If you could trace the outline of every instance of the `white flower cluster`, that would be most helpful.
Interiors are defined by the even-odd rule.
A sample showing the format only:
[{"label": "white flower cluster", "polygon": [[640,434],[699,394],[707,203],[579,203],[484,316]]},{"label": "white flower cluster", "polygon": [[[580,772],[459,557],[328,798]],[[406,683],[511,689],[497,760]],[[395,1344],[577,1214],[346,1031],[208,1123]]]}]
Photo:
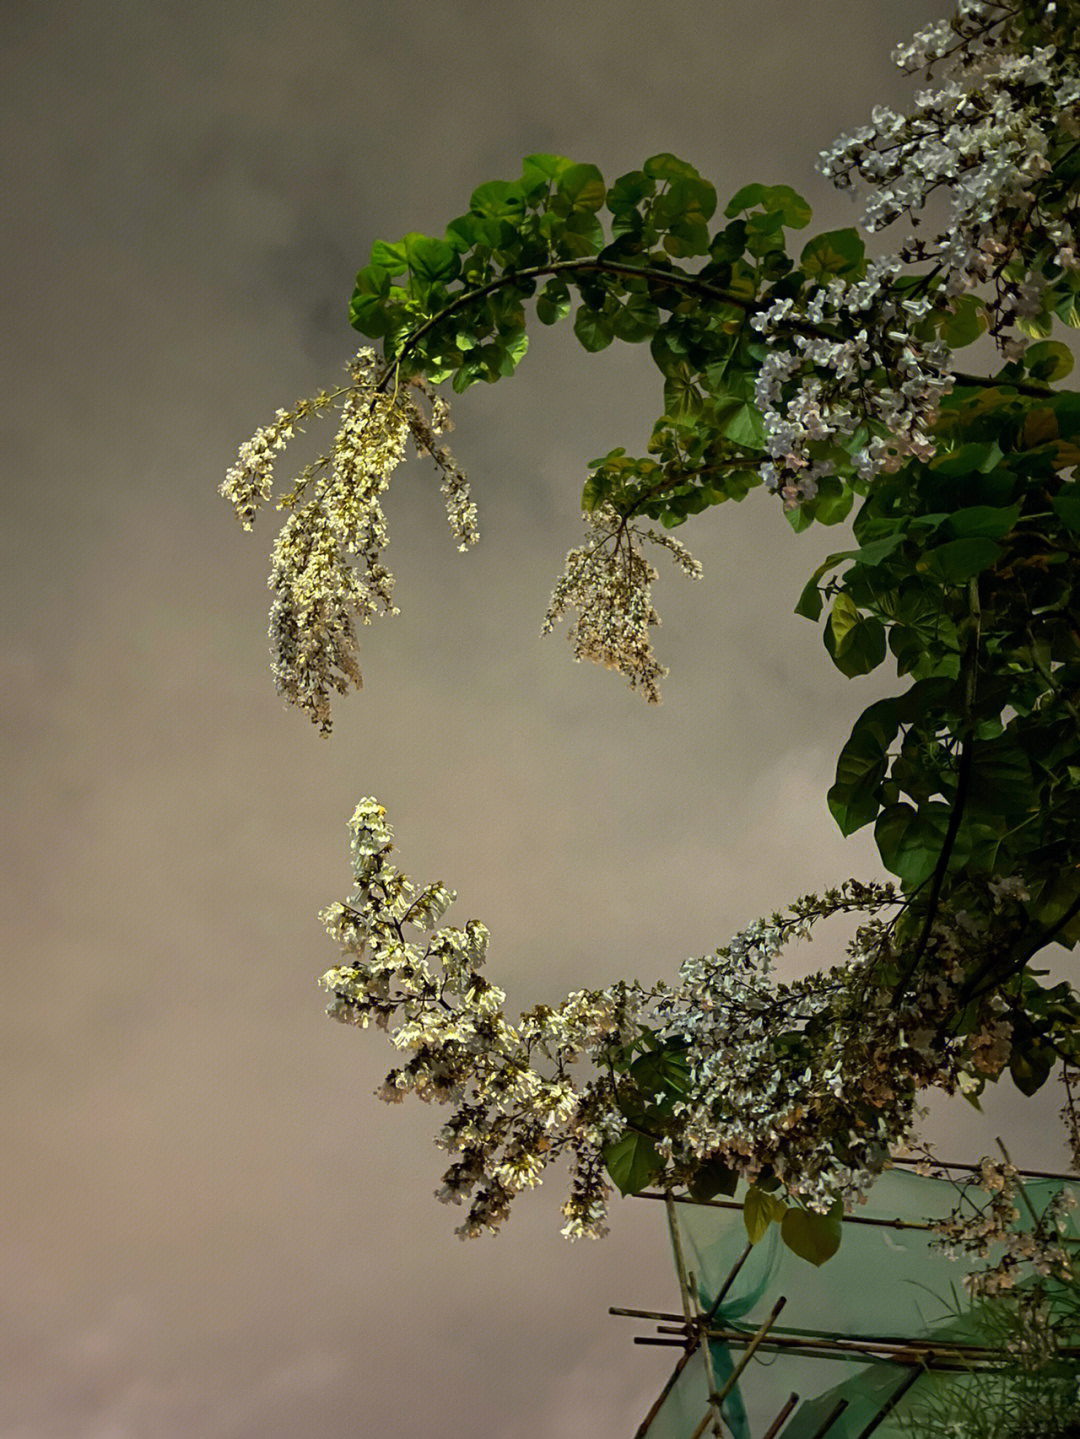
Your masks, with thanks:
[{"label": "white flower cluster", "polygon": [[[810,288],[799,303],[787,296],[750,320],[769,345],[758,379],[756,401],[765,418],[769,458],[761,469],[766,484],[790,509],[816,496],[821,477],[833,473],[836,444],[853,453],[855,473],[862,480],[893,471],[909,457],[927,460],[935,453],[932,430],[941,400],[951,387],[949,346],[926,338],[922,324],[932,312],[945,318],[959,298],[978,291],[985,304],[992,334],[1009,359],[1021,355],[1027,342],[1014,328],[1039,312],[1046,286],[1078,266],[1072,211],[1048,200],[1054,176],[1049,156],[1062,137],[1080,137],[1080,62],[1074,42],[1080,4],[1042,7],[1040,44],[1033,44],[1017,6],[962,0],[954,17],[924,29],[895,55],[905,70],[949,66],[947,82],[918,93],[910,116],[879,105],[866,125],[821,154],[820,169],[841,189],[868,186],[861,222],[874,232],[905,216],[915,228],[929,202],[940,194],[949,197],[948,224],[932,239],[913,239],[896,255],[879,258],[854,282],[840,276]],[[930,267],[903,287],[896,282],[905,266],[917,262]]]},{"label": "white flower cluster", "polygon": [[[780,492],[787,509],[815,497],[821,477],[835,472],[828,448],[858,435],[863,441],[854,456],[856,472],[863,479],[895,470],[910,456],[928,460],[935,453],[931,430],[942,398],[951,388],[948,348],[939,342],[917,342],[908,325],[920,302],[901,299],[892,282],[902,266],[894,257],[871,263],[864,278],[851,282],[839,277],[810,289],[800,309],[788,297],[751,318],[750,325],[764,335],[770,348],[761,364],[754,399],[764,418],[769,458],[760,469],[767,489]],[[851,331],[851,338],[834,338],[832,331]]]},{"label": "white flower cluster", "polygon": [[[949,199],[948,225],[930,241],[912,242],[903,258],[929,261],[945,295],[956,297],[990,284],[991,330],[1012,355],[1022,351],[1023,341],[1004,335],[1019,320],[1037,312],[1045,283],[1073,265],[1074,229],[1067,216],[1043,205],[1045,182],[1052,169],[1048,156],[1056,140],[1080,135],[1080,61],[1074,41],[1080,9],[1075,3],[1034,7],[961,0],[955,18],[928,27],[895,53],[898,64],[908,72],[947,64],[949,77],[944,84],[918,93],[910,116],[876,106],[870,124],[841,139],[821,157],[820,170],[842,188],[851,188],[860,180],[870,187],[861,222],[873,232],[905,215],[915,226],[930,199],[942,191]],[[1014,273],[1017,259],[1025,274]]]},{"label": "white flower cluster", "polygon": [[[349,362],[350,384],[299,403],[292,411],[278,410],[275,421],[245,442],[219,490],[233,504],[245,529],[251,529],[259,502],[268,500],[273,490],[275,457],[299,427],[299,421],[340,400],[340,421],[332,451],[304,468],[291,493],[278,504],[290,512],[275,542],[269,586],[273,593],[269,631],[277,689],[311,716],[325,734],[331,730],[330,695],[361,683],[354,620],[367,624],[378,613],[397,613],[392,600],[393,577],[381,560],[388,540],[381,498],[411,436],[418,453],[432,455],[441,470],[450,526],[462,550],[478,540],[477,516],[465,476],[437,437],[448,424],[447,407],[421,379],[403,393],[388,387],[389,373],[379,374],[373,350],[365,347]],[[432,413],[426,417],[412,389],[427,395]]]},{"label": "white flower cluster", "polygon": [[1035,1211],[1018,1171],[1010,1162],[983,1159],[971,1181],[959,1185],[959,1202],[950,1216],[936,1224],[939,1248],[949,1256],[991,1261],[965,1274],[961,1283],[974,1300],[1005,1301],[1011,1313],[1005,1351],[1025,1369],[1038,1369],[1055,1360],[1064,1337],[1054,1303],[1055,1296],[1076,1286],[1075,1237],[1070,1235],[1069,1212],[1076,1207],[1076,1196],[1064,1185],[1050,1197],[1041,1213]]},{"label": "white flower cluster", "polygon": [[[347,903],[332,904],[321,916],[329,933],[343,946],[344,960],[319,981],[334,997],[327,1012],[341,1021],[366,1027],[371,1021],[388,1030],[392,1044],[410,1057],[387,1075],[380,1095],[394,1102],[409,1093],[457,1107],[436,1141],[458,1157],[445,1174],[438,1198],[470,1207],[458,1232],[463,1238],[498,1229],[516,1192],[539,1184],[545,1166],[565,1151],[573,1155],[573,1191],[564,1209],[569,1236],[603,1233],[608,1188],[602,1169],[602,1147],[618,1136],[622,1121],[613,1104],[611,1081],[602,1075],[576,1087],[566,1069],[583,1055],[628,1042],[636,1033],[636,1003],[633,989],[571,996],[558,1011],[538,1007],[513,1027],[502,1013],[505,994],[480,974],[489,938],[484,925],[470,920],[463,929],[435,927],[454,894],[439,883],[418,889],[390,863],[393,836],[382,807],[371,798],[361,800],[350,822],[356,890]],[[422,944],[407,936],[410,929],[427,936]]]},{"label": "white flower cluster", "polygon": [[892,1151],[907,1144],[919,1115],[918,1091],[932,1084],[952,1089],[957,1077],[957,1045],[937,1034],[936,1018],[951,979],[945,972],[918,984],[899,1002],[871,975],[878,966],[895,962],[893,923],[874,916],[861,926],[849,944],[847,961],[788,985],[770,980],[769,973],[781,948],[793,938],[806,937],[816,921],[840,912],[876,913],[900,902],[890,885],[858,885],[853,880],[838,890],[796,901],[788,914],[750,927],[712,957],[684,964],[674,996],[657,1007],[673,1011],[660,1033],[683,1044],[691,1057],[689,1093],[675,1107],[681,1132],[671,1158],[687,1172],[708,1159],[718,1159],[752,1181],[766,1164],[782,1179],[790,1195],[825,1211],[838,1196],[853,1201],[864,1195]]},{"label": "white flower cluster", "polygon": [[649,703],[660,702],[657,681],[667,673],[653,652],[648,629],[661,623],[651,600],[651,585],[658,575],[635,545],[635,540],[647,540],[668,550],[683,573],[692,578],[701,578],[701,567],[684,545],[669,534],[637,528],[606,502],[584,516],[588,535],[585,544],[568,552],[565,570],[556,582],[541,632],[547,635],[571,607],[579,612],[569,631],[576,661],[591,660],[624,674],[632,688],[640,687]]},{"label": "white flower cluster", "polygon": [[[949,929],[937,927],[932,973],[899,1002],[872,974],[875,967],[893,962],[894,923],[880,914],[902,903],[891,885],[850,883],[751,926],[714,954],[685,961],[675,985],[626,983],[573,993],[557,1007],[537,1006],[511,1025],[503,1012],[504,993],[481,975],[489,935],[481,924],[435,929],[454,894],[439,883],[419,889],[390,863],[392,834],[381,806],[365,798],[350,821],[356,892],[321,915],[345,954],[320,982],[334,996],[327,1012],[345,1023],[382,1026],[407,1060],[387,1075],[381,1097],[395,1102],[409,1092],[455,1107],[437,1142],[457,1157],[444,1176],[440,1199],[470,1205],[458,1233],[469,1237],[500,1226],[516,1193],[539,1183],[547,1166],[564,1155],[572,1160],[572,1191],[564,1209],[568,1237],[602,1234],[609,1190],[603,1167],[605,1149],[627,1133],[627,1114],[663,1101],[644,1123],[665,1165],[665,1183],[687,1182],[705,1162],[719,1161],[750,1182],[768,1165],[800,1202],[821,1209],[863,1196],[892,1153],[910,1140],[919,1091],[931,1084],[955,1089],[964,1043],[939,1036],[937,1021],[962,969],[950,958]],[[780,949],[830,915],[867,914],[850,945],[846,962],[793,983],[777,983],[771,972]],[[658,1046],[686,1061],[677,1097],[641,1092],[628,1056]]]}]

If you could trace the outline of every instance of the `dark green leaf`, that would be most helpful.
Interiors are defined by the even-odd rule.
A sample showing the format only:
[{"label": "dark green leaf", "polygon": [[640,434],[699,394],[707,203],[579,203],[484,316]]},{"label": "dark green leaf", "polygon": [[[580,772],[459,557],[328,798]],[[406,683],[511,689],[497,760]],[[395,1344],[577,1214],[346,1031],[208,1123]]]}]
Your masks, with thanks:
[{"label": "dark green leaf", "polygon": [[626,342],[637,343],[650,337],[655,331],[659,323],[659,310],[647,294],[633,293],[622,303],[612,317],[611,324],[616,337]]},{"label": "dark green leaf", "polygon": [[655,192],[656,187],[655,180],[639,170],[629,172],[618,178],[608,192],[607,201],[608,208],[615,215],[625,214],[636,209],[642,200],[651,197]]},{"label": "dark green leaf", "polygon": [[984,505],[967,507],[951,513],[943,529],[956,538],[980,538],[1001,539],[1017,524],[1023,505],[1018,503],[1012,506],[1002,507]]},{"label": "dark green leaf", "polygon": [[825,279],[840,276],[859,274],[864,266],[865,246],[857,231],[850,228],[821,233],[810,241],[803,250],[800,259],[800,267],[808,277]]},{"label": "dark green leaf", "polygon": [[1001,552],[998,544],[987,538],[971,538],[952,541],[926,552],[918,565],[919,569],[925,571],[946,584],[953,585],[962,585],[979,573],[994,564]]},{"label": "dark green leaf", "polygon": [[820,617],[823,607],[823,601],[817,578],[813,576],[805,585],[793,612],[816,622]]},{"label": "dark green leaf", "polygon": [[623,1195],[640,1193],[664,1167],[664,1161],[652,1139],[632,1131],[615,1143],[606,1147],[603,1151],[604,1165],[616,1186]]},{"label": "dark green leaf", "polygon": [[888,767],[887,749],[895,737],[899,724],[899,706],[897,700],[887,699],[869,707],[858,720],[838,759],[835,782],[828,792],[828,806],[845,837],[876,818],[881,803],[880,788]]},{"label": "dark green leaf", "polygon": [[[910,892],[930,878],[938,859],[951,814],[950,807],[943,803],[932,801],[916,809],[903,802],[889,806],[882,811],[875,825],[875,840],[885,867],[902,880],[905,891]],[[966,862],[970,849],[970,841],[961,829],[950,856],[950,868],[959,868]]]},{"label": "dark green leaf", "polygon": [[537,298],[536,305],[537,316],[544,325],[550,325],[565,317],[571,309],[570,291],[564,281],[557,276],[547,281]]},{"label": "dark green leaf", "polygon": [[1067,376],[1074,367],[1074,357],[1067,345],[1057,341],[1042,341],[1029,346],[1023,358],[1024,367],[1032,378],[1046,382],[1055,382]]},{"label": "dark green leaf", "polygon": [[1030,1097],[1043,1087],[1056,1065],[1059,1057],[1054,1049],[1036,1036],[1029,1033],[1014,1038],[1009,1059],[1009,1070],[1016,1087],[1024,1094]]},{"label": "dark green leaf", "polygon": [[820,1214],[797,1207],[789,1208],[783,1217],[781,1225],[781,1237],[785,1245],[800,1257],[817,1266],[822,1265],[837,1252],[841,1242],[842,1232],[842,1205],[838,1200],[828,1214]]},{"label": "dark green leaf", "polygon": [[614,334],[610,320],[604,315],[583,304],[576,311],[573,326],[574,332],[582,345],[587,351],[596,352],[604,349],[611,344]]},{"label": "dark green leaf", "polygon": [[700,1203],[705,1202],[720,1194],[730,1197],[735,1194],[739,1175],[718,1160],[707,1160],[698,1167],[688,1185],[688,1192],[691,1198]]},{"label": "dark green leaf", "polygon": [[842,592],[835,597],[828,622],[823,633],[824,643],[836,666],[849,678],[870,672],[884,660],[886,652],[886,635],[884,627],[876,617],[864,618],[847,593]]}]

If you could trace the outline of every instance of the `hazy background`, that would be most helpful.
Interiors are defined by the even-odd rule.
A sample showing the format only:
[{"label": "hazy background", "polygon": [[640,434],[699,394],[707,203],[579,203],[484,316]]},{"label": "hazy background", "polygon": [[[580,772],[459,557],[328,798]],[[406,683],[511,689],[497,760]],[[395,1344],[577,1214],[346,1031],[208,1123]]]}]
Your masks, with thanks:
[{"label": "hazy background", "polygon": [[[835,754],[853,718],[888,681],[847,682],[825,661],[818,629],[790,613],[805,578],[838,532],[795,536],[763,495],[710,513],[683,533],[707,569],[698,586],[666,568],[657,591],[666,703],[650,709],[613,674],[572,665],[564,636],[537,638],[550,586],[577,534],[583,461],[621,442],[640,451],[660,404],[645,354],[618,345],[595,360],[566,332],[540,332],[517,380],[458,399],[453,447],[474,480],[485,539],[469,556],[455,551],[429,463],[399,471],[388,504],[400,616],[363,632],[364,692],[341,703],[330,742],[273,694],[265,639],[271,512],[246,536],[215,490],[240,441],[281,406],[336,380],[356,341],[345,319],[353,275],[376,239],[441,229],[486,178],[516,178],[523,153],[548,150],[600,164],[609,180],[661,149],[689,158],[727,194],[751,179],[795,184],[832,226],[852,213],[812,172],[816,151],[908,87],[889,62],[890,45],[939,12],[939,4],[613,3],[498,6],[458,0],[391,8],[347,0],[10,2],[4,6],[4,462],[5,923],[2,1439],[577,1439],[629,1439],[674,1356],[631,1345],[631,1322],[607,1317],[608,1304],[671,1307],[676,1295],[659,1205],[616,1203],[610,1239],[571,1247],[558,1236],[561,1178],[553,1177],[496,1238],[463,1245],[451,1234],[460,1212],[436,1205],[438,1114],[415,1103],[389,1110],[371,1096],[391,1057],[384,1040],[330,1024],[314,981],[336,958],[316,912],[349,889],[344,823],[363,793],[387,804],[407,870],[459,888],[454,918],[481,917],[492,930],[491,970],[516,1009],[625,974],[662,975],[798,892],[876,868],[865,835],[843,845],[823,807]],[[978,1158],[1002,1132],[1021,1163],[1061,1165],[1055,1087],[1033,1104],[992,1094],[986,1112],[939,1110],[933,1125],[954,1158]]]}]

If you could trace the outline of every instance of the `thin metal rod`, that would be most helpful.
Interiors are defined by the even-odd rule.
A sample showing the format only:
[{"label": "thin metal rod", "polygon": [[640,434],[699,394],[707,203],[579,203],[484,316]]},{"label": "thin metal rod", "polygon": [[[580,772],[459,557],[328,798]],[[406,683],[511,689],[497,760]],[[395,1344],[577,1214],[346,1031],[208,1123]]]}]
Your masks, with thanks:
[{"label": "thin metal rod", "polygon": [[841,1398],[814,1433],[809,1439],[824,1439],[828,1431],[849,1405],[848,1399]]},{"label": "thin metal rod", "polygon": [[793,1392],[761,1439],[775,1439],[782,1426],[798,1402],[799,1394]]},{"label": "thin metal rod", "polygon": [[634,1336],[632,1342],[637,1345],[647,1346],[676,1347],[684,1348],[684,1342],[678,1339],[647,1335],[645,1336]]},{"label": "thin metal rod", "polygon": [[920,1365],[901,1382],[882,1407],[858,1435],[856,1439],[869,1439],[869,1437],[892,1411],[907,1392],[918,1380],[925,1371],[925,1365]]}]

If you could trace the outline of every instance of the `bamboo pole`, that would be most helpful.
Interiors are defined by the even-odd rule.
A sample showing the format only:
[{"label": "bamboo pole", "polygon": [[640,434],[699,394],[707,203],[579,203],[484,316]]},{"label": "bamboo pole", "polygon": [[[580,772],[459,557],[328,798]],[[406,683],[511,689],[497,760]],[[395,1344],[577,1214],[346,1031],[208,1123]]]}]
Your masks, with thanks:
[{"label": "bamboo pole", "polygon": [[751,1340],[743,1356],[719,1392],[710,1395],[710,1407],[689,1439],[700,1439],[713,1417],[712,1404],[718,1407],[733,1390],[757,1349],[764,1339],[787,1301],[782,1296],[777,1302],[766,1320]]},{"label": "bamboo pole", "polygon": [[761,1439],[775,1439],[784,1423],[798,1402],[799,1395],[793,1392]]}]

